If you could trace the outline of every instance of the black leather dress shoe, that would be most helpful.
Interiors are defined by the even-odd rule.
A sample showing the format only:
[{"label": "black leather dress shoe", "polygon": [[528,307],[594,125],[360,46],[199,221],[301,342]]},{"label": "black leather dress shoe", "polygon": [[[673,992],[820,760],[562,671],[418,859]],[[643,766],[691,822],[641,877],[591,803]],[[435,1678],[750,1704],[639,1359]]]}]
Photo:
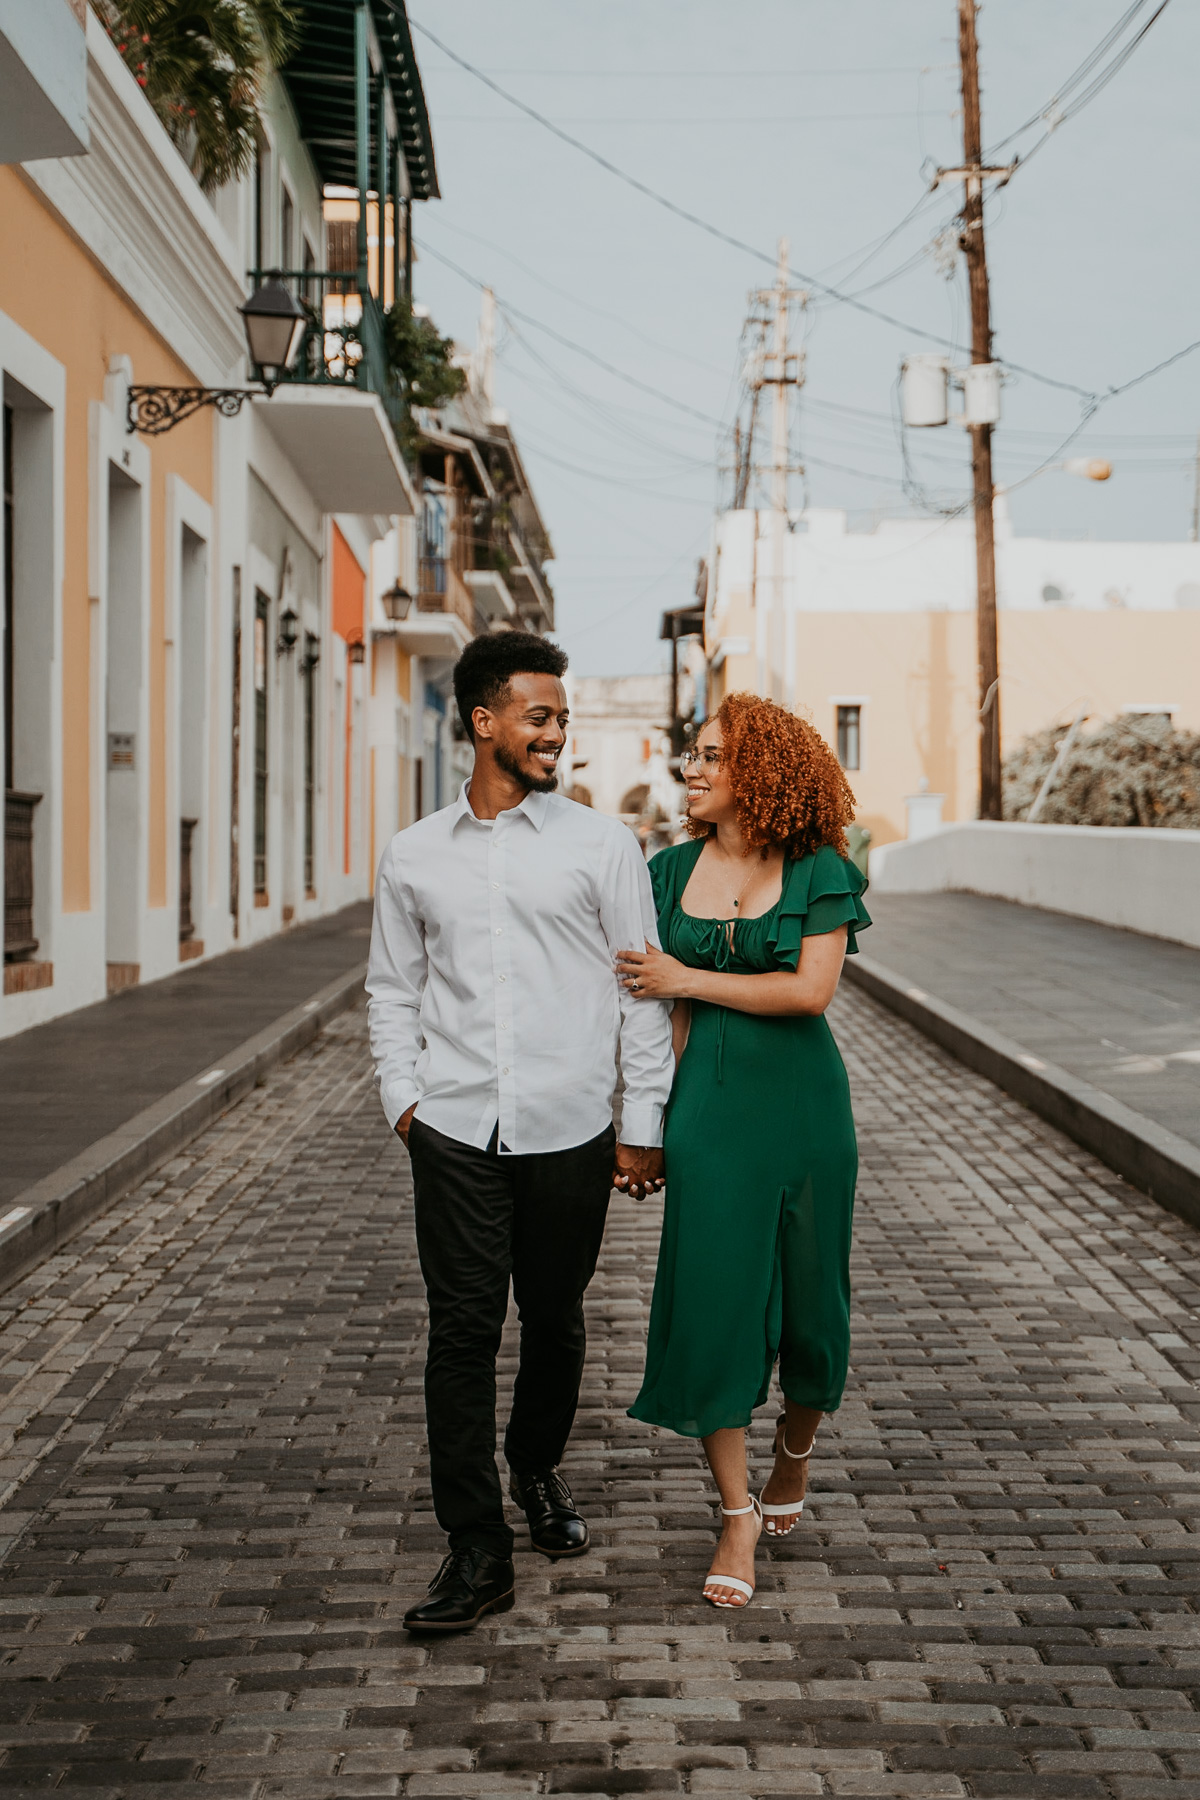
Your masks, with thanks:
[{"label": "black leather dress shoe", "polygon": [[514,1604],[514,1569],[511,1559],[495,1557],[480,1549],[466,1549],[448,1554],[429,1588],[428,1598],[404,1614],[404,1626],[411,1631],[458,1631],[471,1629],[486,1613],[508,1611]]},{"label": "black leather dress shoe", "polygon": [[510,1497],[525,1513],[530,1529],[532,1548],[553,1559],[581,1555],[589,1549],[590,1537],[588,1526],[575,1507],[569,1488],[556,1469],[551,1468],[520,1476],[513,1472],[510,1478]]}]

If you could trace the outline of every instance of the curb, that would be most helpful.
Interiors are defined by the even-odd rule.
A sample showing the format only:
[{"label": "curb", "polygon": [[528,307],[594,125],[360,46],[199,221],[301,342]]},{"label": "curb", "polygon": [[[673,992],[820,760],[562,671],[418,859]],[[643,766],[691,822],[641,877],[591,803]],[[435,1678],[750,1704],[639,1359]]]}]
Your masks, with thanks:
[{"label": "curb", "polygon": [[327,1022],[353,1005],[364,990],[365,963],[319,990],[314,996],[230,1051],[217,1066],[182,1084],[19,1195],[0,1217],[0,1292],[58,1250],[88,1222],[109,1207],[254,1088],[264,1073],[313,1041]]},{"label": "curb", "polygon": [[844,964],[846,974],[857,987],[908,1021],[964,1063],[1074,1139],[1166,1209],[1200,1226],[1200,1150],[1081,1078],[1025,1050],[1023,1046],[926,992],[875,960],[861,954]]}]

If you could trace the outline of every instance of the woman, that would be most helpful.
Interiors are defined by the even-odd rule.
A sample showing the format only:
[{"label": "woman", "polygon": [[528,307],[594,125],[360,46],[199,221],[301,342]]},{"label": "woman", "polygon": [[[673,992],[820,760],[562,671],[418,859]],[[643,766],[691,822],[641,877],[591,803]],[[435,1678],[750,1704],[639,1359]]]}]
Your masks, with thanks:
[{"label": "woman", "polygon": [[[638,999],[672,999],[677,1073],[665,1123],[666,1202],[644,1381],[631,1416],[701,1440],[720,1493],[723,1528],[703,1596],[719,1607],[745,1606],[753,1594],[755,1544],[762,1529],[785,1536],[802,1513],[809,1457],[820,1418],[840,1405],[849,1344],[849,1257],[857,1152],[846,1072],[824,1015],[836,989],[844,956],[870,920],[859,898],[866,881],[846,856],[845,833],[855,802],[837,761],[812,726],[771,702],[743,693],[727,697],[684,758],[690,841],[659,852],[650,865],[663,947],[618,957],[618,977]],[[749,1496],[745,1436],[753,1408],[766,1402],[776,1356],[786,1406],[776,1428],[774,1468],[759,1501]]]}]

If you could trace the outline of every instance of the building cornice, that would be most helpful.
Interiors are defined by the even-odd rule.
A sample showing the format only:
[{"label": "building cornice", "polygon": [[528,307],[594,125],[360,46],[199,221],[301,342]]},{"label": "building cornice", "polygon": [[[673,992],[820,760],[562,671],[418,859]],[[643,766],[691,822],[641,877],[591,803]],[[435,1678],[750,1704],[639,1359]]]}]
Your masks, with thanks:
[{"label": "building cornice", "polygon": [[199,384],[216,385],[240,376],[245,342],[237,309],[247,294],[235,247],[95,15],[89,12],[87,27],[90,151],[86,156],[26,163],[21,172]]}]

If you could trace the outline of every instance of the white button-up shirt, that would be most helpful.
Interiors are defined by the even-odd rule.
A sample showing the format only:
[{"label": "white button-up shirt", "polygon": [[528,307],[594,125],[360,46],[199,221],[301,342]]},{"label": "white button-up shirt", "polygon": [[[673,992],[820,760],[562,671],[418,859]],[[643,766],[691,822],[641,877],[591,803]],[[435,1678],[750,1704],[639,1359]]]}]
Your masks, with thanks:
[{"label": "white button-up shirt", "polygon": [[659,943],[650,880],[638,843],[625,824],[560,796],[535,792],[493,821],[475,818],[466,784],[456,802],[394,836],[379,867],[368,977],[370,1039],[382,1105],[390,1126],[415,1102],[419,1119],[448,1137],[484,1149],[498,1125],[499,1150],[519,1154],[548,1152],[590,1141],[611,1123],[618,1043],[624,1084],[621,1137],[630,1146],[659,1146],[673,1069],[668,1005],[630,998],[618,984],[613,964],[616,951]]}]

